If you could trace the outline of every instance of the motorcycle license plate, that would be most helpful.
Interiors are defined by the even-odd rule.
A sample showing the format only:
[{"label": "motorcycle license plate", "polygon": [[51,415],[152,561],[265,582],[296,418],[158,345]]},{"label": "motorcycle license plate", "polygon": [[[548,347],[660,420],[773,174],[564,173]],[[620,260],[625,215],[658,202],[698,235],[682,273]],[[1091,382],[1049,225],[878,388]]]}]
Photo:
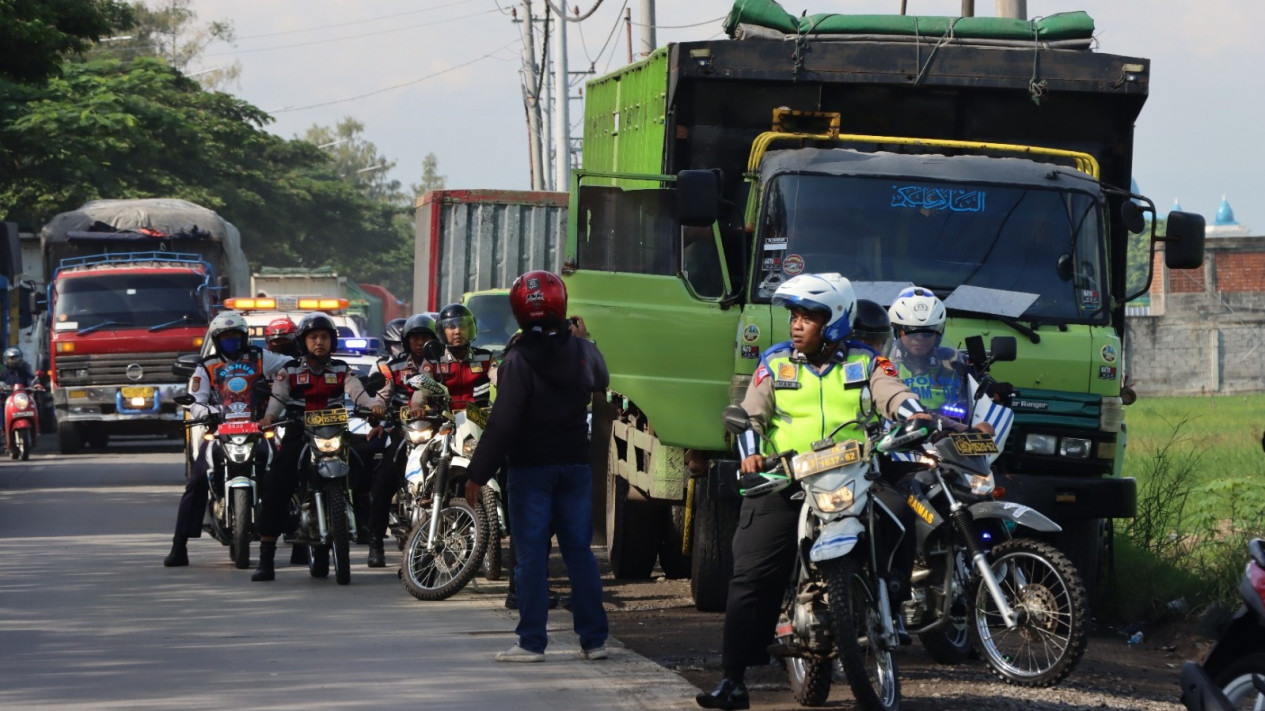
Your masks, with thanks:
[{"label": "motorcycle license plate", "polygon": [[338,408],[334,409],[317,411],[309,411],[304,413],[304,422],[306,427],[318,427],[331,425],[344,424],[348,423],[348,414],[346,408]]},{"label": "motorcycle license plate", "polygon": [[490,413],[484,409],[474,405],[469,405],[465,411],[468,420],[481,427],[486,427]]},{"label": "motorcycle license plate", "polygon": [[12,418],[29,418],[34,416],[34,413],[30,411],[16,411],[12,414]]},{"label": "motorcycle license plate", "polygon": [[151,399],[154,394],[154,388],[147,386],[132,386],[121,388],[121,396],[125,399],[138,398]]},{"label": "motorcycle license plate", "polygon": [[850,440],[836,444],[830,448],[797,456],[792,460],[793,477],[798,480],[811,476],[815,474],[859,462],[862,455],[860,442],[853,440]]},{"label": "motorcycle license plate", "polygon": [[991,454],[995,454],[999,452],[996,442],[991,435],[981,432],[969,432],[967,433],[957,433],[950,435],[951,443],[958,454],[964,456],[977,456]]}]

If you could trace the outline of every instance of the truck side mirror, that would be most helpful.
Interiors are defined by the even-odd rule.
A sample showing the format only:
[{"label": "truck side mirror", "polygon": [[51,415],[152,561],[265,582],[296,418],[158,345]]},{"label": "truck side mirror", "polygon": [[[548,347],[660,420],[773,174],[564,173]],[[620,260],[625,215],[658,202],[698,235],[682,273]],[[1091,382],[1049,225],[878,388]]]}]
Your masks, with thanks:
[{"label": "truck side mirror", "polygon": [[677,214],[678,221],[684,226],[699,227],[711,226],[718,219],[721,193],[721,175],[719,171],[709,170],[687,170],[678,172],[676,186]]},{"label": "truck side mirror", "polygon": [[993,360],[999,362],[1011,362],[1016,360],[1017,356],[1017,344],[1016,339],[1012,336],[1001,336],[992,338],[990,345],[990,352]]},{"label": "truck side mirror", "polygon": [[737,435],[747,431],[751,428],[749,414],[741,407],[736,405],[732,405],[725,408],[722,414],[722,418],[726,429],[729,433]]},{"label": "truck side mirror", "polygon": [[1206,222],[1203,216],[1187,212],[1173,211],[1168,214],[1166,236],[1161,240],[1165,242],[1165,264],[1170,269],[1192,269],[1200,267],[1203,263]]},{"label": "truck side mirror", "polygon": [[1129,232],[1137,234],[1141,233],[1145,230],[1146,224],[1143,211],[1139,205],[1131,200],[1126,200],[1121,204],[1120,211],[1123,224]]},{"label": "truck side mirror", "polygon": [[172,364],[172,373],[176,376],[185,379],[191,378],[199,363],[201,356],[198,354],[186,354],[178,357]]}]

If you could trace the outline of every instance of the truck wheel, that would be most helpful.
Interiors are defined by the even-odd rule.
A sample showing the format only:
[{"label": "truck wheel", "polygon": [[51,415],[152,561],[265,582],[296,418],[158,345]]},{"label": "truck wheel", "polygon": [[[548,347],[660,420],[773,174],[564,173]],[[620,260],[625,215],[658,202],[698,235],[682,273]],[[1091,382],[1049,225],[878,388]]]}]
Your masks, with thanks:
[{"label": "truck wheel", "polygon": [[691,576],[691,558],[690,552],[683,552],[683,542],[686,538],[686,509],[684,505],[663,506],[661,526],[662,534],[659,547],[659,564],[665,576],[669,579],[683,579]]},{"label": "truck wheel", "polygon": [[94,449],[105,449],[108,443],[109,437],[108,433],[100,429],[91,429],[84,438],[88,444]]},{"label": "truck wheel", "polygon": [[662,535],[658,524],[660,512],[657,507],[641,502],[628,502],[629,483],[615,474],[612,466],[607,475],[606,527],[608,555],[614,577],[618,579],[648,579],[651,575],[658,552],[657,542]]},{"label": "truck wheel", "polygon": [[695,491],[695,507],[693,525],[693,550],[691,570],[691,589],[696,608],[701,611],[716,612],[725,610],[729,582],[733,572],[732,539],[737,528],[740,500],[714,497],[706,480],[700,480]]},{"label": "truck wheel", "polygon": [[82,443],[79,431],[75,424],[70,422],[59,422],[57,428],[57,433],[59,452],[65,455],[76,454],[81,451]]},{"label": "truck wheel", "polygon": [[1106,544],[1104,521],[1100,519],[1071,521],[1062,523],[1063,531],[1056,535],[1056,545],[1071,561],[1079,573],[1085,585],[1090,600],[1094,600],[1103,577],[1102,570],[1103,550]]}]

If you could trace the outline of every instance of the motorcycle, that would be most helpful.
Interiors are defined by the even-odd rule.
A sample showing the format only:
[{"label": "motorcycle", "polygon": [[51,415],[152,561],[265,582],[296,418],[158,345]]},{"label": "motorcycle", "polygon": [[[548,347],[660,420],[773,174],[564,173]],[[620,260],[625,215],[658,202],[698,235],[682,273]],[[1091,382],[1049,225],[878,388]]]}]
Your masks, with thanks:
[{"label": "motorcycle", "polygon": [[[884,517],[903,531],[898,517],[872,495],[871,488],[879,477],[868,441],[847,440],[835,443],[834,436],[848,426],[862,426],[858,419],[843,423],[803,455],[790,450],[770,459],[775,463],[767,473],[790,479],[803,489],[791,498],[803,501],[799,522],[799,547],[776,635],[779,642],[770,650],[787,659],[788,677],[797,702],[812,707],[825,703],[831,686],[833,660],[837,657],[860,709],[894,711],[900,706],[900,688],[895,651],[899,644],[888,585],[883,572],[888,568],[879,555],[874,532]],[[723,412],[727,431],[738,435],[751,428],[746,411],[733,405]],[[748,497],[768,490],[765,474],[748,474],[739,480],[739,491]]]},{"label": "motorcycle", "polygon": [[1242,702],[1251,702],[1250,693],[1255,690],[1257,700],[1250,708],[1254,711],[1260,711],[1265,708],[1265,676],[1259,673],[1253,674],[1248,678],[1246,690],[1248,694],[1237,703],[1231,700],[1222,689],[1208,675],[1205,668],[1192,661],[1186,661],[1181,670],[1179,679],[1182,690],[1181,702],[1190,711],[1236,711],[1241,708],[1248,709]]},{"label": "motorcycle", "polygon": [[1232,618],[1219,638],[1203,665],[1203,669],[1216,686],[1221,689],[1233,709],[1250,708],[1256,711],[1265,711],[1265,688],[1253,684],[1253,675],[1265,676],[1265,541],[1258,538],[1249,543],[1250,558],[1239,588],[1244,604]]},{"label": "motorcycle", "polygon": [[0,389],[7,397],[4,407],[4,431],[8,453],[13,460],[29,460],[30,454],[38,440],[39,428],[38,407],[33,393],[43,391],[42,387],[36,383],[29,392],[24,385],[19,383],[9,388]]},{"label": "motorcycle", "polygon": [[[973,644],[996,675],[1008,683],[1031,687],[1052,686],[1068,676],[1086,649],[1087,594],[1080,575],[1068,558],[1049,543],[1015,535],[1020,527],[1047,534],[1062,530],[1058,524],[1029,507],[1002,500],[989,463],[1000,453],[999,443],[989,434],[967,430],[967,425],[945,417],[936,417],[937,431],[914,419],[887,433],[876,446],[881,453],[916,452],[921,467],[908,494],[908,504],[915,513],[918,557],[911,579],[912,598],[902,606],[908,631],[918,635],[931,657],[942,663],[958,663],[968,656]],[[966,422],[977,423],[983,410],[994,405],[989,392],[1006,392],[986,373],[993,362],[1015,359],[1014,338],[994,338],[991,357],[984,352],[982,337],[967,338],[970,368],[967,374],[967,402],[960,412]]]},{"label": "motorcycle", "polygon": [[339,407],[327,410],[304,412],[303,420],[305,442],[299,460],[305,471],[292,501],[292,513],[297,519],[294,545],[308,547],[307,561],[310,575],[317,578],[327,577],[332,562],[337,584],[342,585],[350,584],[350,542],[356,527],[350,479],[350,454],[348,428],[349,416],[346,408]]},{"label": "motorcycle", "polygon": [[259,485],[271,459],[271,446],[267,443],[275,436],[272,430],[261,430],[257,423],[247,419],[231,419],[218,423],[212,418],[190,421],[186,426],[204,424],[212,428],[202,437],[211,443],[204,455],[210,458],[208,471],[209,485],[208,509],[211,535],[229,548],[230,557],[238,569],[249,568],[251,541],[257,537],[256,525],[260,507]]},{"label": "motorcycle", "polygon": [[417,515],[404,547],[404,555],[399,574],[407,591],[418,600],[443,600],[463,589],[475,575],[485,554],[489,536],[489,522],[485,506],[471,507],[464,498],[465,473],[486,419],[485,413],[476,407],[454,413],[449,409],[448,389],[427,374],[416,375],[418,388],[440,403],[435,416],[427,421],[433,433],[425,443],[413,450],[406,473],[407,482]]}]

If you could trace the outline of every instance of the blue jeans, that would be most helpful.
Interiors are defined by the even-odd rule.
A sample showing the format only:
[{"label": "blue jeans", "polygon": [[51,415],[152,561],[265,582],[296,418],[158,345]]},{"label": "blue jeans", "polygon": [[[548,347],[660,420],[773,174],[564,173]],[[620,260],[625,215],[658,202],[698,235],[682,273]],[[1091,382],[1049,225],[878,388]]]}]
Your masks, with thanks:
[{"label": "blue jeans", "polygon": [[591,509],[592,472],[587,464],[509,467],[507,483],[509,516],[517,557],[515,574],[520,619],[516,630],[521,648],[534,652],[543,652],[547,646],[548,590],[548,557],[551,532],[556,536],[567,569],[572,591],[571,607],[575,629],[584,650],[604,646],[608,633],[607,618],[603,607],[600,574],[591,547],[592,530]]}]

